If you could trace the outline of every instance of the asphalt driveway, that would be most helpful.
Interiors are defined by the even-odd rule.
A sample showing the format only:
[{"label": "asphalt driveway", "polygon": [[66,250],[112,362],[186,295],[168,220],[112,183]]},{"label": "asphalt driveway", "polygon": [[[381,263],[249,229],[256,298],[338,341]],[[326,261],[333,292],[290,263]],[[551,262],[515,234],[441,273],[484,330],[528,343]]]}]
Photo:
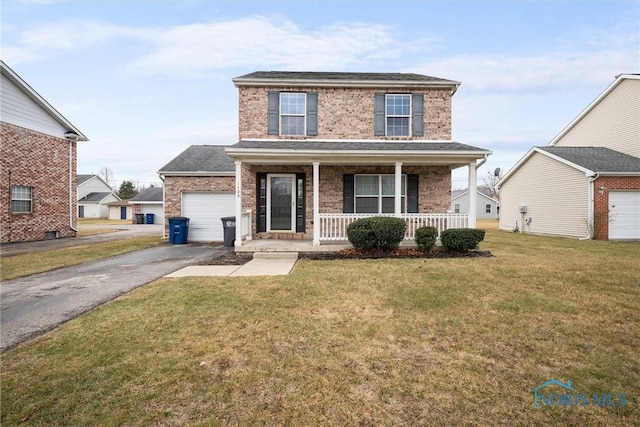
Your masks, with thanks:
[{"label": "asphalt driveway", "polygon": [[103,260],[65,268],[13,280],[3,281],[0,285],[0,350],[4,351],[28,339],[41,334],[99,305],[109,301],[133,289],[146,284],[182,268],[224,254],[225,248],[205,245],[190,244],[186,245],[166,245],[130,253]]}]

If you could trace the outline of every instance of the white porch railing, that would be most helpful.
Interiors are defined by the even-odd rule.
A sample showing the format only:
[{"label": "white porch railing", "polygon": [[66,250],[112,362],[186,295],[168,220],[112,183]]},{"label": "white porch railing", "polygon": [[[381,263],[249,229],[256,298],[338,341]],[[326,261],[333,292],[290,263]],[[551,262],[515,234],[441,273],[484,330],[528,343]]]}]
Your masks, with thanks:
[{"label": "white porch railing", "polygon": [[242,240],[252,240],[251,228],[252,226],[252,213],[251,209],[241,213],[241,220],[239,224],[241,228],[241,236]]},{"label": "white porch railing", "polygon": [[[401,218],[405,220],[407,227],[405,234],[404,240],[413,240],[415,237],[415,232],[418,228],[426,226],[434,226],[438,231],[438,239],[442,231],[452,228],[466,228],[468,225],[468,214],[455,214],[445,213],[441,214],[433,213],[426,214],[416,213],[409,214],[402,214]],[[320,241],[327,241],[348,240],[346,231],[349,224],[359,219],[374,216],[395,216],[392,214],[383,214],[379,215],[365,214],[322,213],[319,215],[320,223]]]}]

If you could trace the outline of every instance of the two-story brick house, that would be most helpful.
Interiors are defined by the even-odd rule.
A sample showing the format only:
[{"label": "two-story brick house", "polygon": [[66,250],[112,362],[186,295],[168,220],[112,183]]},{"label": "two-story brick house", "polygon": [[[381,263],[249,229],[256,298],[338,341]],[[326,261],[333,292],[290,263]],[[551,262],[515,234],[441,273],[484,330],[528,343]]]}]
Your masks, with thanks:
[{"label": "two-story brick house", "polygon": [[435,224],[440,229],[465,226],[475,227],[475,216],[447,213],[450,204],[451,170],[461,167],[468,167],[470,193],[476,195],[476,170],[492,152],[451,140],[451,99],[459,86],[459,82],[416,74],[392,73],[262,72],[254,72],[232,80],[239,91],[239,142],[227,148],[225,152],[235,160],[235,208],[238,225],[236,229],[236,246],[242,246],[243,239],[309,239],[316,245],[322,241],[346,239],[346,226],[361,216],[390,215],[404,218],[408,225],[407,238],[412,238],[416,227]]}]

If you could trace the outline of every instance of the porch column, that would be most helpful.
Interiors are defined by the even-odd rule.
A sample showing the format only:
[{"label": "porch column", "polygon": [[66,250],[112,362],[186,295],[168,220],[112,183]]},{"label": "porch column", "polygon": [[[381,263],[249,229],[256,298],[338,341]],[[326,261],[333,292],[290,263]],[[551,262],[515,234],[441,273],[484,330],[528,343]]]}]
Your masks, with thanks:
[{"label": "porch column", "polygon": [[319,207],[319,162],[313,162],[313,245],[316,246],[320,245],[320,230]]},{"label": "porch column", "polygon": [[[235,184],[236,188],[235,209],[236,224],[235,235],[235,247],[239,247],[242,246],[242,162],[237,160],[235,162],[235,178],[236,182]],[[252,232],[249,230],[249,234]],[[248,225],[251,227],[251,224]]]},{"label": "porch column", "polygon": [[476,228],[477,194],[477,177],[476,162],[472,160],[468,167],[468,187],[469,201],[468,224],[468,228]]},{"label": "porch column", "polygon": [[401,192],[402,186],[402,162],[395,162],[395,185],[394,208],[394,217],[401,217],[402,203],[402,196]]}]

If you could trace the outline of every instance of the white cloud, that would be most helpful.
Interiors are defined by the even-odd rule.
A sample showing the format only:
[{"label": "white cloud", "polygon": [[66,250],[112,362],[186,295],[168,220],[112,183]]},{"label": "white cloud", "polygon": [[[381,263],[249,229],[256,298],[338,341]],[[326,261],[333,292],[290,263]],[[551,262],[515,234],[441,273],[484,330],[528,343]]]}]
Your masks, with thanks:
[{"label": "white cloud", "polygon": [[129,68],[130,72],[153,72],[176,73],[186,75],[212,70],[240,67],[253,68],[258,64],[262,67],[273,67],[296,70],[341,69],[362,60],[368,55],[376,54],[383,48],[394,44],[386,26],[355,23],[338,23],[312,31],[305,31],[289,20],[275,17],[253,16],[231,21],[186,25],[158,31],[155,38],[153,51],[134,62]]},{"label": "white cloud", "polygon": [[63,54],[79,52],[113,40],[119,38],[134,38],[140,40],[150,39],[153,35],[147,30],[137,29],[91,21],[70,20],[39,26],[34,29],[28,29],[19,34],[15,45],[4,46],[3,55],[9,63],[15,64],[25,62],[31,62],[53,57],[57,57]]}]

